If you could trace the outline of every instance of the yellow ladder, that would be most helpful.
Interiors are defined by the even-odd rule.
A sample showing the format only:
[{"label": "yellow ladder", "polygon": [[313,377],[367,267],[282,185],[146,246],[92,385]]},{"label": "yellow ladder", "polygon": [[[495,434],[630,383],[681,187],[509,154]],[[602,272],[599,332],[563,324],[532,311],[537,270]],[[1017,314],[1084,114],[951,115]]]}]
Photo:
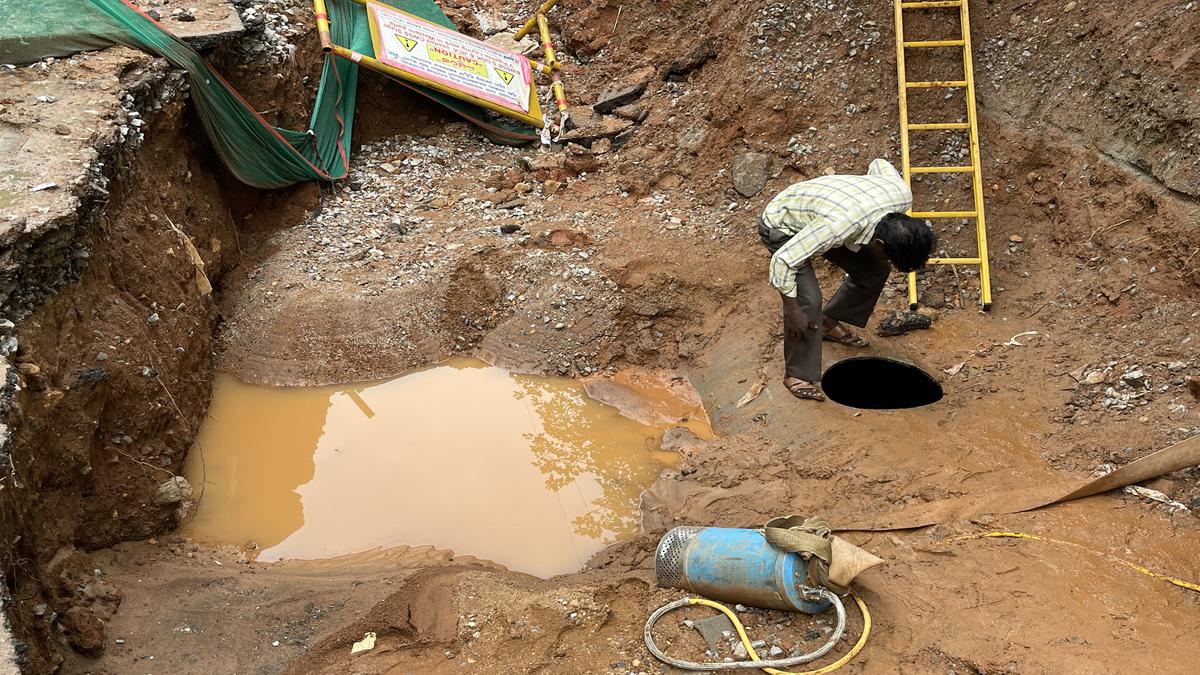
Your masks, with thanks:
[{"label": "yellow ladder", "polygon": [[[967,211],[910,211],[911,216],[921,218],[952,218],[975,219],[976,225],[977,255],[973,257],[947,258],[931,258],[929,264],[979,265],[981,304],[985,311],[991,308],[991,295],[977,121],[968,7],[966,0],[910,1],[894,0],[901,147],[904,180],[911,186],[911,174],[972,173],[973,210]],[[970,166],[910,166],[909,131],[967,130],[969,135]],[[909,89],[946,88],[964,88],[966,93],[966,122],[931,123],[909,124],[907,94]],[[960,47],[964,66],[964,79],[944,81],[907,81],[904,52],[909,49]],[[904,41],[904,11],[937,8],[959,8],[961,36],[956,39],[917,41]],[[916,273],[908,273],[908,299],[911,309],[917,308]]]}]

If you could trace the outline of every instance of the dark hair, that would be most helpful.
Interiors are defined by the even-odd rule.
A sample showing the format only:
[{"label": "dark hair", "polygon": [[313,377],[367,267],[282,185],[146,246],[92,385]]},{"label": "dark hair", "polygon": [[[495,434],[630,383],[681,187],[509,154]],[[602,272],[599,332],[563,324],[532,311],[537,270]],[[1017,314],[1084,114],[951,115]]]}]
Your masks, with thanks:
[{"label": "dark hair", "polygon": [[937,244],[937,238],[927,221],[909,216],[903,213],[893,212],[884,216],[876,226],[875,237],[881,240],[886,256],[899,271],[907,273],[923,268]]}]

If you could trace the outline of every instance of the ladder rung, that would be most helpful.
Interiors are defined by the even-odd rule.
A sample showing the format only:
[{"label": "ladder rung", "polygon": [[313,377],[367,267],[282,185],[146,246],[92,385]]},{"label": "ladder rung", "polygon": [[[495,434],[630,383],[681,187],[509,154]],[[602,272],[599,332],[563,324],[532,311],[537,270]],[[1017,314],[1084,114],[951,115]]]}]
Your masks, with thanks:
[{"label": "ladder rung", "polygon": [[906,82],[904,87],[911,88],[919,88],[960,87],[966,87],[968,83],[964,80],[958,80],[954,81],[928,81]]},{"label": "ladder rung", "polygon": [[973,166],[914,166],[909,169],[909,173],[916,174],[941,173],[970,173],[974,171]]},{"label": "ladder rung", "polygon": [[971,258],[932,258],[927,261],[928,264],[980,264],[982,260],[978,257],[973,257]]},{"label": "ladder rung", "polygon": [[934,1],[902,2],[901,9],[916,9],[937,8],[960,7],[962,3],[958,0],[932,0]]},{"label": "ladder rung", "polygon": [[907,48],[922,48],[945,47],[961,47],[966,43],[961,39],[953,39],[951,40],[910,41],[902,42],[903,46]]},{"label": "ladder rung", "polygon": [[908,127],[911,130],[942,130],[965,129],[969,129],[969,122],[954,122],[952,123],[917,123],[909,124]]},{"label": "ladder rung", "polygon": [[913,211],[910,215],[916,218],[973,218],[977,216],[977,211],[943,211],[917,212]]}]

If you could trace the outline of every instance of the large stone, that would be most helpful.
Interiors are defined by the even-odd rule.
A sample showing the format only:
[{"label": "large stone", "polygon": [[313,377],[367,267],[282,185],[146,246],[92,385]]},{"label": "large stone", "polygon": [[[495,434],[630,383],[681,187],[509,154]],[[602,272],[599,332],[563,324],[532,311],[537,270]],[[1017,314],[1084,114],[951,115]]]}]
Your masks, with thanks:
[{"label": "large stone", "polygon": [[631,121],[609,117],[605,117],[598,121],[589,120],[587,125],[582,124],[578,127],[562,134],[560,140],[566,142],[573,141],[588,144],[600,138],[609,138],[615,136],[633,125]]},{"label": "large stone", "polygon": [[770,156],[762,153],[745,153],[735,157],[731,170],[733,187],[739,193],[746,197],[753,197],[762,191],[770,176]]},{"label": "large stone", "polygon": [[647,83],[643,81],[633,85],[609,90],[603,93],[592,107],[597,113],[608,114],[621,107],[636,101],[646,91]]},{"label": "large stone", "polygon": [[691,126],[681,133],[676,143],[676,148],[681,151],[688,153],[697,153],[707,139],[707,131],[704,127],[698,126]]},{"label": "large stone", "polygon": [[63,613],[59,621],[68,643],[76,650],[86,655],[95,657],[103,653],[105,644],[105,628],[103,623],[92,610],[81,606],[76,606],[70,608]]},{"label": "large stone", "polygon": [[173,505],[193,497],[193,489],[189,482],[182,476],[175,476],[158,487],[153,498],[153,504],[161,506]]},{"label": "large stone", "polygon": [[617,108],[613,111],[616,116],[636,123],[640,123],[645,120],[649,113],[649,106],[639,103],[634,103]]}]

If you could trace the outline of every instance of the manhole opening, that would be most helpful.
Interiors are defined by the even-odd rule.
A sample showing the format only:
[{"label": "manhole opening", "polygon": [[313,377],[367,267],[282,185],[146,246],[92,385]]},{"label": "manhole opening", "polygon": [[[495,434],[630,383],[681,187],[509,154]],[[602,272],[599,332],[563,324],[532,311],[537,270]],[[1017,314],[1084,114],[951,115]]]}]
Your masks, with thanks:
[{"label": "manhole opening", "polygon": [[842,405],[863,409],[902,409],[918,407],[935,403],[943,397],[942,387],[934,378],[916,366],[898,360],[876,357],[857,357],[837,362],[827,369],[822,379],[822,387],[829,399]]}]

